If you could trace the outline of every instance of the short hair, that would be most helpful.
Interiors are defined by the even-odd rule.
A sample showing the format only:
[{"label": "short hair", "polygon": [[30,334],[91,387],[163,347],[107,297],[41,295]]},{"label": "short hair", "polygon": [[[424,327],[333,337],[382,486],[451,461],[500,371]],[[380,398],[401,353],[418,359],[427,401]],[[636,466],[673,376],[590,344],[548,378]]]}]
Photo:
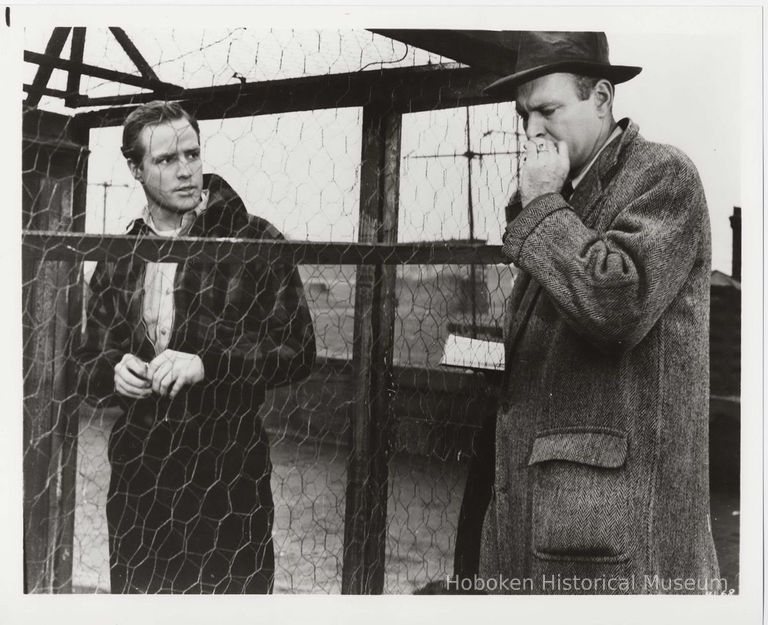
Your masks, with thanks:
[{"label": "short hair", "polygon": [[128,115],[123,125],[123,133],[121,151],[124,157],[139,164],[144,157],[144,150],[139,139],[140,135],[144,128],[180,119],[186,119],[195,131],[199,141],[200,135],[199,125],[196,119],[177,103],[156,100],[140,106]]},{"label": "short hair", "polygon": [[594,76],[587,76],[574,74],[574,83],[577,95],[581,101],[588,99],[597,84],[602,78]]}]

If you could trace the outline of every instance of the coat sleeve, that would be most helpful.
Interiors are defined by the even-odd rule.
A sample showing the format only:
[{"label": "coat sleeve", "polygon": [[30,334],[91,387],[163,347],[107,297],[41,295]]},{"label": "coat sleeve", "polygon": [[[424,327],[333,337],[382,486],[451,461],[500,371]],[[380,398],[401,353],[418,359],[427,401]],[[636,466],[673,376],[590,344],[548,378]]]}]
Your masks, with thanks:
[{"label": "coat sleeve", "polygon": [[588,229],[559,193],[546,194],[532,201],[506,228],[503,251],[509,259],[532,276],[553,300],[571,326],[591,342],[602,349],[623,351],[633,348],[645,337],[680,290],[689,274],[698,254],[704,228],[708,228],[705,198],[695,167],[683,154],[669,151],[664,158],[657,159],[642,171],[631,188],[615,191],[624,194],[624,206],[607,231]]},{"label": "coat sleeve", "polygon": [[114,368],[129,349],[130,341],[130,331],[119,305],[120,300],[118,291],[111,282],[109,264],[99,261],[92,275],[88,288],[88,301],[84,332],[74,353],[74,357],[78,370],[78,390],[79,394],[90,399],[100,400],[116,398],[114,391]]},{"label": "coat sleeve", "polygon": [[248,303],[237,322],[227,327],[219,327],[201,355],[205,371],[205,380],[263,385],[268,389],[299,381],[310,374],[316,355],[315,338],[310,314],[297,268],[280,259],[269,263],[254,262],[243,268],[243,285]]}]

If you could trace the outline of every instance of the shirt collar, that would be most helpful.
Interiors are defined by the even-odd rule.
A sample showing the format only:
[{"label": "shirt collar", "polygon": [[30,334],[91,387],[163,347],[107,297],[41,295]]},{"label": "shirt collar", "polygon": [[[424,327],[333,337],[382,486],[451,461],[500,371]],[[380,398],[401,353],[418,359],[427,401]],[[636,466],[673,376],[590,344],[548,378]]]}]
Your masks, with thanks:
[{"label": "shirt collar", "polygon": [[[186,233],[190,228],[193,222],[206,210],[209,198],[209,192],[205,188],[201,193],[201,199],[196,208],[191,211],[186,212],[182,217],[182,222],[178,232],[179,235]],[[126,231],[130,232],[145,225],[153,234],[159,234],[154,224],[148,205],[145,205],[142,210],[142,214],[131,221],[128,225]]]},{"label": "shirt collar", "polygon": [[623,132],[622,126],[617,124],[616,128],[612,132],[586,167],[582,169],[579,175],[574,178],[571,182],[573,188],[575,189],[584,178],[605,148],[616,138]]}]

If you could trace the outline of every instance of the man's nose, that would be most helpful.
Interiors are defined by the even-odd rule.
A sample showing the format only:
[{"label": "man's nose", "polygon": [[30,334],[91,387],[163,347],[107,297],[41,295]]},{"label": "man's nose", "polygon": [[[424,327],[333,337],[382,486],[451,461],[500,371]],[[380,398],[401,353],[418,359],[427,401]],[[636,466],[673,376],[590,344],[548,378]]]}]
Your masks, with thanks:
[{"label": "man's nose", "polygon": [[177,176],[181,178],[187,178],[191,176],[192,172],[192,168],[190,164],[186,158],[180,158],[178,161]]},{"label": "man's nose", "polygon": [[536,138],[544,138],[546,134],[542,121],[537,115],[530,115],[525,128],[527,138],[530,140],[534,140]]}]

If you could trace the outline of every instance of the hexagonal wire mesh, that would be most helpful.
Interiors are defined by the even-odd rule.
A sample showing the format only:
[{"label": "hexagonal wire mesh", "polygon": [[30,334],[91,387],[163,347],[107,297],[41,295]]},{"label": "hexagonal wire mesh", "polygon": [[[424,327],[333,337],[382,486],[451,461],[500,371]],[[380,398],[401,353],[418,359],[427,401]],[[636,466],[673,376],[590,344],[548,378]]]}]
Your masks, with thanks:
[{"label": "hexagonal wire mesh", "polygon": [[[227,438],[222,448],[211,442],[218,434],[197,428],[199,451],[181,454],[191,434],[177,435],[166,455],[148,450],[164,424],[143,429],[143,458],[156,454],[149,482],[132,483],[124,464],[116,482],[116,454],[125,452],[115,441],[115,427],[125,429],[125,408],[96,405],[77,394],[70,375],[43,406],[39,371],[62,366],[63,345],[51,347],[50,335],[67,325],[65,312],[45,316],[83,284],[91,283],[76,317],[90,333],[103,291],[92,286],[96,260],[65,262],[25,260],[25,355],[30,359],[24,386],[28,421],[39,411],[55,415],[50,430],[74,408],[76,444],[71,585],[74,592],[110,591],[109,542],[119,536],[143,554],[126,565],[133,572],[153,562],[154,590],[216,591],[226,587],[184,581],[184,563],[156,553],[160,539],[178,541],[177,554],[206,569],[226,533],[240,534],[229,545],[235,560],[259,540],[240,525],[230,527],[236,489],[249,462],[264,465],[270,454],[276,592],[341,592],[348,462],[350,458],[350,416],[356,402],[353,369],[357,266],[336,262],[330,243],[323,263],[301,263],[298,269],[313,325],[317,359],[310,376],[267,392],[258,415],[270,444],[253,460],[254,439]],[[395,387],[389,445],[384,592],[405,593],[451,574],[458,513],[474,434],[493,405],[464,372],[449,371],[439,365],[449,332],[499,340],[505,300],[515,276],[508,265],[400,264],[396,266],[393,356]],[[360,237],[362,107],[346,107],[206,119],[199,122],[203,170],[226,179],[249,213],[269,221],[290,240],[352,244]],[[512,105],[505,103],[403,114],[399,163],[398,242],[446,241],[499,244],[505,205],[515,189],[520,133]],[[190,88],[440,63],[450,61],[368,32],[238,30],[129,30],[129,35],[157,75],[167,82]],[[61,214],[81,223],[86,233],[105,235],[98,246],[104,248],[142,213],[146,200],[120,154],[121,128],[112,122],[90,127],[84,216],[58,195],[72,193],[72,172],[62,174],[51,164],[59,147],[54,139],[41,149],[32,130],[25,132],[26,229],[61,230]],[[264,293],[257,290],[249,301],[211,300],[219,316],[186,308],[198,325],[246,327]],[[88,29],[84,58],[106,59],[117,71],[135,71],[128,56],[107,30]],[[62,487],[57,465],[74,461],[63,437],[50,455],[55,468],[27,498],[36,503]],[[139,89],[83,75],[79,91],[94,99],[140,93]],[[130,289],[145,293],[151,287],[134,282],[116,285],[124,296],[110,313],[130,320]],[[194,486],[199,507],[190,512],[162,513]],[[168,477],[172,462],[213,466],[207,477],[181,470]],[[110,267],[134,260],[137,266],[164,259],[135,250]],[[115,333],[101,331],[93,339],[97,352],[127,345],[109,345]],[[29,32],[27,49],[42,50],[49,33]],[[224,496],[223,514],[203,512],[205,500]],[[57,99],[43,96],[38,109],[68,113]],[[64,89],[65,74],[54,69],[50,85]],[[107,523],[108,498],[123,505]],[[244,264],[269,271],[254,258]],[[230,272],[227,291],[239,288]],[[80,328],[68,328],[76,344]],[[203,329],[197,341],[210,347]],[[249,591],[247,583],[228,590]],[[125,520],[135,506],[140,514]],[[44,530],[28,525],[27,534]],[[78,362],[88,371],[88,358]]]}]

